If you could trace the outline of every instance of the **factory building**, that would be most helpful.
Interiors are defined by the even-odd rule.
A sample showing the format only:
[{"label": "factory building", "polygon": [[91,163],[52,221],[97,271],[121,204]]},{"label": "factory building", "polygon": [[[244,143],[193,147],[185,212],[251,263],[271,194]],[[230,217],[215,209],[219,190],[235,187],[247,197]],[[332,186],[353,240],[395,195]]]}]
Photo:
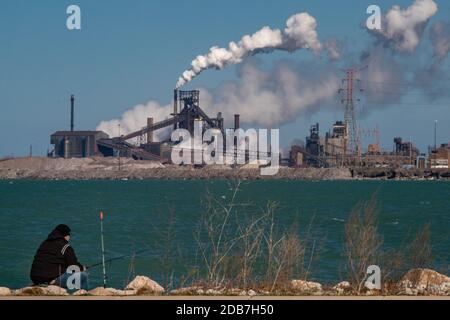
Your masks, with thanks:
[{"label": "factory building", "polygon": [[74,113],[75,99],[74,95],[71,95],[70,100],[70,131],[57,131],[50,136],[50,142],[54,147],[52,151],[48,155],[49,157],[70,158],[79,158],[97,156],[102,155],[97,142],[102,139],[108,139],[109,137],[107,134],[101,131],[74,131]]},{"label": "factory building", "polygon": [[[399,137],[394,138],[394,147],[392,152],[383,152],[380,148],[378,135],[376,143],[369,144],[366,153],[355,154],[348,150],[348,133],[346,124],[342,121],[337,121],[333,125],[330,131],[323,136],[320,135],[318,122],[311,126],[309,135],[306,139],[306,144],[304,147],[297,145],[291,146],[290,155],[290,165],[294,167],[339,167],[355,165],[367,167],[399,167],[410,168],[414,167],[425,168],[426,166],[432,168],[447,168],[449,164],[449,149],[448,145],[444,145],[439,149],[429,159],[421,155],[419,150],[414,146],[412,142],[406,141]],[[361,151],[361,145],[357,146]],[[373,131],[378,133],[378,129]]]},{"label": "factory building", "polygon": [[300,146],[296,145],[292,145],[291,148],[289,157],[290,161],[290,166],[293,167],[300,168],[305,166],[304,161],[304,155],[303,150]]},{"label": "factory building", "polygon": [[[318,122],[310,127],[310,133],[308,137],[306,137],[306,145],[304,149],[299,146],[295,146],[291,150],[291,164],[295,166],[330,167],[340,166],[344,164],[346,152],[347,140],[347,128],[345,123],[341,121],[337,121],[332,127],[330,131],[326,133],[324,137],[320,137],[319,126]],[[301,164],[299,164],[299,159],[301,159]],[[300,152],[302,155],[298,156]]]},{"label": "factory building", "polygon": [[[203,131],[210,129],[215,129],[224,132],[224,120],[221,113],[218,113],[216,118],[209,117],[200,107],[200,94],[199,90],[187,91],[174,90],[174,108],[170,118],[157,122],[152,118],[147,118],[147,125],[140,130],[124,135],[110,138],[106,133],[99,131],[74,131],[74,103],[75,99],[73,94],[70,99],[70,131],[57,131],[51,135],[50,140],[54,148],[48,155],[51,157],[62,157],[66,158],[100,156],[110,157],[115,156],[130,157],[136,160],[153,160],[165,163],[170,162],[172,149],[180,147],[175,143],[171,142],[169,138],[163,141],[156,142],[153,138],[154,132],[165,128],[181,129],[185,129],[193,133],[196,121],[201,121],[203,125]],[[240,128],[240,120],[239,115],[235,115],[235,128]],[[136,139],[141,142],[134,143]]]},{"label": "factory building", "polygon": [[449,169],[450,159],[450,143],[448,144],[442,144],[441,147],[434,150],[430,153],[428,158],[429,164],[429,168],[434,169]]},{"label": "factory building", "polygon": [[97,143],[101,139],[107,139],[108,135],[101,131],[57,131],[51,135],[50,142],[54,147],[53,156],[63,158],[79,158],[97,156],[101,155]]},{"label": "factory building", "polygon": [[339,166],[344,164],[345,158],[348,138],[347,133],[347,127],[345,123],[341,121],[337,121],[337,122],[333,124],[331,132],[327,132],[325,138],[323,142],[324,148],[324,155],[329,159],[328,164],[332,166]]}]

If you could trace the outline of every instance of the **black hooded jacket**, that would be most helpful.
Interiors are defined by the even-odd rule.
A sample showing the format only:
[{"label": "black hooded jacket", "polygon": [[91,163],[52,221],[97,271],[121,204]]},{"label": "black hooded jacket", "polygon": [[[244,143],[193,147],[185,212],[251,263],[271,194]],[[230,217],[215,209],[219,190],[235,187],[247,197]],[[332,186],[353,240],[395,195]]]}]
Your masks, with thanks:
[{"label": "black hooded jacket", "polygon": [[78,261],[74,251],[68,242],[64,238],[63,234],[59,231],[55,229],[49,234],[47,239],[42,243],[38,249],[34,258],[30,274],[30,277],[34,284],[42,284],[49,283],[57,278],[66,271],[69,266],[76,265],[83,271],[83,266]]}]

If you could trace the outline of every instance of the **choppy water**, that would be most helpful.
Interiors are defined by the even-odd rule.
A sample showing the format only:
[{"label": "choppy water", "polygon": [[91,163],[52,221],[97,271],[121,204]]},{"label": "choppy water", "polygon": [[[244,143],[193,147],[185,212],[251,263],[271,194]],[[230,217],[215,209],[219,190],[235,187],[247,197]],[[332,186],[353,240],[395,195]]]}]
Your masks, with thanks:
[{"label": "choppy water", "polygon": [[[135,272],[162,281],[164,274],[164,268],[161,230],[167,225],[169,210],[174,214],[174,241],[182,252],[184,261],[194,262],[196,245],[193,235],[202,211],[201,202],[206,188],[212,189],[217,196],[225,196],[229,191],[228,182],[223,181],[0,181],[0,286],[19,287],[29,284],[29,270],[35,250],[55,225],[62,223],[70,225],[73,231],[72,244],[83,264],[97,263],[101,257],[98,211],[102,210],[106,213],[105,228],[105,243],[109,258],[146,248],[152,249],[135,259]],[[431,223],[432,242],[436,260],[442,264],[450,264],[450,182],[347,181],[254,181],[242,183],[238,201],[251,200],[262,207],[269,199],[280,203],[279,215],[280,223],[284,228],[298,220],[300,227],[307,225],[314,215],[314,229],[324,240],[320,259],[314,269],[313,277],[319,281],[331,282],[340,280],[339,263],[341,254],[343,225],[353,206],[360,200],[368,198],[377,190],[380,207],[379,223],[385,246],[396,247],[404,244],[405,238],[426,223]],[[124,259],[108,265],[109,285],[119,287],[123,286],[129,273],[130,259]],[[91,272],[91,287],[101,283],[100,269],[96,269]],[[181,273],[182,263],[178,262],[175,266]]]}]

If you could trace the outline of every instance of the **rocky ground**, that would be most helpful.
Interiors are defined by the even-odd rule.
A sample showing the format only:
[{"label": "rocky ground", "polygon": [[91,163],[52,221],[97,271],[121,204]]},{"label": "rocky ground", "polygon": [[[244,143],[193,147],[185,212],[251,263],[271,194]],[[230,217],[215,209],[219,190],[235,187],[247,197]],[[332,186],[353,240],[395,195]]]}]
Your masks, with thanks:
[{"label": "rocky ground", "polygon": [[144,276],[138,276],[123,289],[107,288],[99,287],[89,291],[81,290],[70,293],[66,290],[56,286],[38,287],[27,287],[16,290],[12,290],[8,288],[0,287],[0,296],[117,296],[140,296],[144,295],[161,296],[269,296],[277,295],[282,296],[378,296],[382,295],[387,296],[391,295],[402,296],[450,296],[450,277],[429,269],[414,269],[410,271],[392,288],[380,290],[366,290],[362,292],[356,293],[349,282],[344,281],[330,287],[315,282],[300,280],[292,280],[288,286],[282,290],[275,290],[271,292],[259,289],[220,288],[222,287],[209,288],[202,286],[196,286],[181,288],[167,292],[164,288],[154,281]]},{"label": "rocky ground", "polygon": [[280,167],[278,174],[271,176],[264,176],[260,174],[260,168],[250,165],[233,168],[229,166],[218,165],[195,168],[191,166],[184,167],[173,165],[164,165],[158,162],[150,161],[137,161],[123,157],[120,161],[116,158],[108,158],[60,159],[32,157],[34,158],[22,158],[0,159],[0,179],[64,180],[96,180],[145,179],[227,179],[256,180],[262,179],[305,180],[336,180],[369,179],[427,180],[450,179],[450,170],[440,170],[431,171],[414,169],[413,170],[385,168],[296,168]]},{"label": "rocky ground", "polygon": [[157,162],[149,161],[137,161],[130,159],[121,159],[120,166],[117,158],[58,159],[44,158],[16,158],[0,160],[0,179],[38,179],[61,180],[71,179],[75,180],[104,179],[256,179],[331,180],[345,180],[352,179],[351,170],[340,168],[320,169],[310,168],[306,169],[280,168],[279,173],[273,176],[262,176],[258,167],[247,166],[239,168],[232,168],[228,166],[208,166],[203,168],[185,167],[170,165],[163,165]]}]

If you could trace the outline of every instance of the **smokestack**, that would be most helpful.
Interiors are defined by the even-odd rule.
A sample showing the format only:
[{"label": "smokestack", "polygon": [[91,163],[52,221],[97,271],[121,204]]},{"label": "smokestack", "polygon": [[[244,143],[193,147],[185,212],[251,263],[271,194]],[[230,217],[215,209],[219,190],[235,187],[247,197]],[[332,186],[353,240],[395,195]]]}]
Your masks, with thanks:
[{"label": "smokestack", "polygon": [[217,125],[219,128],[219,129],[223,130],[223,120],[222,113],[220,112],[218,112],[217,117]]},{"label": "smokestack", "polygon": [[234,126],[235,130],[241,129],[240,128],[240,116],[239,114],[235,114],[234,117]]},{"label": "smokestack", "polygon": [[[147,134],[147,143],[152,143],[153,141],[153,131],[148,131]],[[151,127],[153,126],[154,120],[153,118],[147,118],[147,127]]]},{"label": "smokestack", "polygon": [[[174,109],[173,114],[174,112],[174,118],[178,113],[178,107],[177,109],[178,101],[178,91],[176,88],[174,91]],[[177,128],[177,123],[175,123],[174,126],[174,130],[178,129]]]},{"label": "smokestack", "polygon": [[71,103],[71,114],[70,131],[72,131],[73,133],[74,129],[74,103],[75,99],[73,94],[72,94],[70,99]]}]

